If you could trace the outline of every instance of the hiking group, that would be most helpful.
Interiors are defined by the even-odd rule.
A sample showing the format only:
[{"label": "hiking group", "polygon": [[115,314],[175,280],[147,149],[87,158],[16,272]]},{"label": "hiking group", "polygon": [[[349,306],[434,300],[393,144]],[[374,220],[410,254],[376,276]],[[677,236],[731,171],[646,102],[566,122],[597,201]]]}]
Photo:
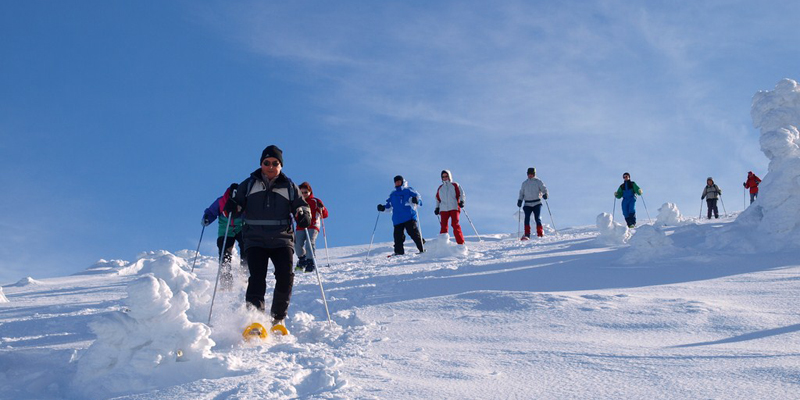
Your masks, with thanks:
[{"label": "hiking group", "polygon": [[[233,282],[231,260],[234,243],[239,243],[242,266],[249,274],[245,296],[246,307],[266,313],[266,280],[269,261],[273,263],[275,282],[270,310],[273,325],[282,325],[287,313],[294,283],[295,272],[315,272],[317,267],[315,254],[317,237],[328,215],[328,209],[314,194],[310,182],[303,182],[298,186],[283,172],[284,162],[282,149],[270,144],[262,152],[258,168],[240,183],[233,183],[205,210],[201,221],[204,229],[215,220],[219,221],[217,244],[220,263],[219,282],[223,289],[231,289]],[[394,177],[394,187],[385,202],[377,205],[378,212],[392,212],[394,255],[404,255],[404,242],[408,233],[420,253],[425,252],[425,241],[421,232],[417,208],[422,206],[422,197],[400,174]],[[463,246],[465,242],[459,214],[464,210],[466,199],[465,189],[454,180],[451,170],[441,170],[441,183],[436,191],[434,214],[439,217],[440,234],[446,234],[451,226],[457,245]],[[520,217],[524,212],[524,233],[520,239],[529,240],[532,234],[531,215],[535,223],[537,237],[544,237],[541,213],[542,205],[547,203],[549,193],[545,183],[536,176],[536,168],[527,168],[527,179],[522,182],[517,201]],[[621,205],[626,224],[630,229],[636,226],[635,200],[644,193],[625,171],[622,183],[614,193],[615,199],[622,199]],[[700,198],[707,201],[709,220],[713,214],[718,219],[717,200],[721,199],[722,191],[710,176]],[[750,189],[751,203],[757,198],[760,179],[750,171],[743,188]]]}]

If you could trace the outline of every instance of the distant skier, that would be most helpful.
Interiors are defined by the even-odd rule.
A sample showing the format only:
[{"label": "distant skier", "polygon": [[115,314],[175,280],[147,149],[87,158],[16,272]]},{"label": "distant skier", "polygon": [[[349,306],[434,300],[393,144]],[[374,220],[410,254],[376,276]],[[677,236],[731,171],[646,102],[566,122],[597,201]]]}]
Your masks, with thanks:
[{"label": "distant skier", "polygon": [[416,207],[422,205],[421,197],[417,191],[407,185],[407,183],[402,176],[399,175],[394,178],[395,190],[391,192],[385,204],[378,204],[377,209],[382,212],[388,209],[392,209],[392,220],[394,227],[394,255],[400,255],[404,254],[404,249],[403,244],[405,240],[405,236],[404,231],[408,233],[416,245],[420,253],[424,252],[423,241],[418,225]]},{"label": "distant skier", "polygon": [[536,225],[537,237],[543,237],[543,227],[540,216],[542,204],[542,199],[548,199],[548,191],[545,185],[542,181],[535,177],[536,173],[536,169],[532,167],[527,169],[527,174],[528,178],[522,183],[517,203],[517,208],[522,207],[524,212],[524,235],[520,240],[526,240],[531,238],[531,230],[530,221],[531,213],[533,213]]},{"label": "distant skier", "polygon": [[250,274],[246,295],[246,303],[261,311],[265,310],[266,279],[269,259],[273,262],[275,281],[271,310],[274,325],[282,325],[286,316],[292,292],[294,277],[293,267],[294,237],[292,216],[299,227],[308,227],[311,221],[311,213],[308,205],[301,195],[298,187],[281,171],[284,164],[281,149],[271,144],[263,150],[260,160],[261,166],[239,185],[234,197],[226,203],[225,211],[239,211],[244,213],[245,223],[243,234],[246,256]]},{"label": "distant skier", "polygon": [[296,234],[295,251],[298,256],[298,263],[296,267],[297,271],[313,272],[316,266],[314,261],[315,257],[308,257],[306,247],[306,243],[310,243],[310,246],[315,255],[315,242],[320,230],[319,225],[319,218],[328,218],[328,210],[321,201],[313,195],[313,190],[308,182],[304,182],[299,185],[300,193],[309,205],[312,217],[310,225],[306,228],[297,226]]},{"label": "distant skier", "polygon": [[755,200],[757,198],[759,189],[758,187],[761,181],[762,180],[751,171],[749,171],[746,182],[743,183],[744,188],[749,188],[750,194],[750,203],[752,204]]},{"label": "distant skier", "polygon": [[[225,211],[224,208],[231,196],[232,191],[237,190],[238,184],[234,183],[225,191],[224,195],[218,198],[205,210],[201,221],[203,226],[208,226],[219,217],[218,237],[217,239],[218,255],[222,257],[222,261],[220,275],[220,282],[223,289],[231,288],[233,283],[233,278],[231,267],[232,250],[236,242],[238,242],[241,257],[244,259],[244,254],[242,244],[242,232],[244,221],[241,215],[234,213],[233,219],[229,219],[230,213]],[[223,245],[225,247],[223,256]]]},{"label": "distant skier", "polygon": [[631,181],[629,172],[625,172],[623,175],[623,182],[615,193],[615,197],[622,200],[621,204],[623,215],[629,228],[634,228],[636,225],[636,218],[635,211],[636,195],[642,195],[642,191],[635,182]]},{"label": "distant skier", "polygon": [[701,199],[706,199],[707,206],[708,212],[708,219],[711,219],[712,214],[712,210],[715,218],[719,219],[719,214],[717,204],[717,202],[722,193],[721,189],[715,184],[712,177],[707,177],[707,185],[704,189],[702,194]]},{"label": "distant skier", "polygon": [[448,233],[448,219],[450,219],[453,228],[453,232],[456,242],[460,245],[464,245],[464,239],[461,227],[459,221],[460,209],[464,207],[465,198],[465,194],[462,187],[457,183],[452,181],[452,173],[448,170],[442,170],[441,175],[442,183],[437,190],[435,214],[440,216],[440,234]]}]

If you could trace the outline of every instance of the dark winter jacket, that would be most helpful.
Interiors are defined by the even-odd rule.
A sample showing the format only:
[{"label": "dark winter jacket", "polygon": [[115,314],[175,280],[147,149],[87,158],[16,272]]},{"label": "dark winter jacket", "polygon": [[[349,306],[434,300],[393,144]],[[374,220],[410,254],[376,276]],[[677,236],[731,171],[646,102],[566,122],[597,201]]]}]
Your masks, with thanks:
[{"label": "dark winter jacket", "polygon": [[227,237],[233,237],[243,230],[244,220],[241,215],[233,217],[233,222],[228,226],[230,220],[227,215],[227,212],[223,211],[225,204],[230,197],[230,188],[226,190],[224,195],[216,199],[204,212],[204,217],[211,223],[219,217],[218,237],[224,237],[227,230]]},{"label": "dark winter jacket", "polygon": [[286,247],[293,248],[294,234],[292,219],[299,209],[303,210],[302,220],[296,222],[304,227],[310,223],[310,211],[308,205],[299,192],[299,188],[282,171],[271,184],[264,181],[260,168],[254,171],[248,178],[241,183],[234,197],[235,202],[243,208],[245,223],[243,234],[245,251],[251,247],[274,248]]},{"label": "dark winter jacket", "polygon": [[[416,205],[421,206],[422,202],[421,197],[418,192],[412,188],[407,186],[407,182],[404,181],[402,185],[395,187],[395,190],[391,192],[386,202],[385,206],[387,210],[392,210],[392,220],[394,225],[401,224],[411,220],[417,220],[417,216]],[[418,204],[414,205],[411,200],[413,198],[417,198]]]},{"label": "dark winter jacket", "polygon": [[707,185],[704,189],[701,199],[709,198],[707,199],[712,200],[718,199],[721,194],[721,189],[715,184],[711,184],[713,185]]}]

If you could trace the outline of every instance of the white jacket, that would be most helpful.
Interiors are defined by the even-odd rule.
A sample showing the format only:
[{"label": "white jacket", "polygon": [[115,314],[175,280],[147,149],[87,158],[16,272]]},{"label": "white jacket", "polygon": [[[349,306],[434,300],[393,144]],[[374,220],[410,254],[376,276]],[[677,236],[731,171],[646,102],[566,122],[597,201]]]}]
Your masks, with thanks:
[{"label": "white jacket", "polygon": [[450,177],[450,181],[443,182],[437,190],[436,199],[437,200],[436,207],[439,208],[440,212],[458,210],[459,208],[458,203],[465,200],[465,193],[462,186],[453,181],[452,174],[449,170],[445,170]]},{"label": "white jacket", "polygon": [[535,177],[524,180],[522,184],[519,194],[518,200],[524,200],[524,206],[535,206],[541,204],[541,196],[548,194],[547,188],[542,181]]}]

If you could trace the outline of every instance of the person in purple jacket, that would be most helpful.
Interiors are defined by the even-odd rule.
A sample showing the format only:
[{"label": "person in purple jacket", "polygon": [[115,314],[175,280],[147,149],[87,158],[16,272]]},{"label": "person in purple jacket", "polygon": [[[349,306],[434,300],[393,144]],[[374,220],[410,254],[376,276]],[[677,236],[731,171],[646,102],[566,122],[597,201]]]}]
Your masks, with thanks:
[{"label": "person in purple jacket", "polygon": [[[244,220],[241,214],[229,218],[229,212],[224,211],[225,204],[229,201],[232,192],[237,189],[238,184],[234,183],[227,189],[223,195],[215,200],[209,207],[205,209],[202,220],[202,225],[207,226],[214,222],[218,217],[219,221],[217,244],[218,250],[218,255],[222,257],[220,277],[221,288],[226,289],[231,289],[233,282],[233,276],[231,266],[232,250],[235,243],[238,242],[243,267],[245,266],[244,255],[242,251],[242,232]],[[223,244],[225,247],[223,256]]]}]

